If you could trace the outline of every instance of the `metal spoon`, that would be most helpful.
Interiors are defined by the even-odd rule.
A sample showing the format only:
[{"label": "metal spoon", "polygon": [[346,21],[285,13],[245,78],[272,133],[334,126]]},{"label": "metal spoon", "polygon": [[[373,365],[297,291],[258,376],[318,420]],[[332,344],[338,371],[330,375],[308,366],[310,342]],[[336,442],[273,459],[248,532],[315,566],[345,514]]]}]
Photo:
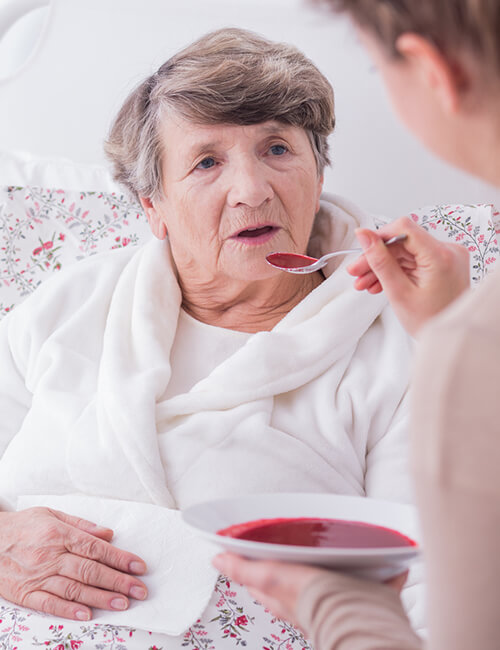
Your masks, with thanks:
[{"label": "metal spoon", "polygon": [[[322,268],[327,264],[328,260],[336,256],[362,251],[361,247],[336,251],[325,255],[318,259],[310,256],[293,253],[273,252],[266,256],[266,260],[271,266],[290,273],[301,274],[305,274],[314,272]],[[408,237],[405,233],[391,238],[384,242],[387,245],[402,241]]]}]

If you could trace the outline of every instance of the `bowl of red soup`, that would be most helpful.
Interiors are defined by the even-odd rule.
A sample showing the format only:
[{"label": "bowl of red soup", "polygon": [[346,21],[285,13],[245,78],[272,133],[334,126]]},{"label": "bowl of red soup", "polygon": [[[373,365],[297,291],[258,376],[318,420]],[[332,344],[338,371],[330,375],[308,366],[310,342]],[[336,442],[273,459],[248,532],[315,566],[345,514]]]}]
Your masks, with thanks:
[{"label": "bowl of red soup", "polygon": [[283,494],[261,494],[217,500],[194,505],[183,512],[184,521],[201,535],[223,549],[254,559],[271,559],[312,564],[336,569],[375,579],[384,580],[405,570],[418,558],[420,552],[418,524],[415,510],[412,506],[369,498],[326,494],[287,493]]}]

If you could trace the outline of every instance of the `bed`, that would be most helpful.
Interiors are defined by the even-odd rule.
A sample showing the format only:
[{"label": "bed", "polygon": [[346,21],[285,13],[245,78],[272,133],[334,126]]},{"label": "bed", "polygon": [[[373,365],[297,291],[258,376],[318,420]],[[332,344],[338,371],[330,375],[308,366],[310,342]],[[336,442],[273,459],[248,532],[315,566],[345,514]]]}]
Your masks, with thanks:
[{"label": "bed", "polygon": [[[0,156],[0,318],[6,315],[49,276],[98,252],[142,244],[151,236],[141,208],[116,186],[103,165],[101,143],[111,116],[132,86],[173,51],[207,29],[229,23],[245,26],[276,38],[297,42],[332,77],[338,96],[339,128],[334,140],[334,167],[327,179],[327,187],[354,199],[373,211],[390,217],[405,213],[441,239],[461,243],[471,252],[471,278],[475,285],[497,264],[500,215],[492,204],[499,199],[493,190],[446,168],[426,155],[391,119],[378,79],[343,20],[331,23],[296,0],[251,0],[173,3],[160,0],[53,0],[49,4],[35,0],[25,4],[42,13],[29,29],[31,36],[39,30],[37,45],[24,62],[0,79],[0,140],[3,150]],[[206,611],[181,634],[174,637],[110,620],[84,624],[38,614],[0,600],[0,647],[7,649],[43,647],[59,650],[81,648],[204,650],[244,647],[266,650],[312,648],[297,629],[266,612],[244,589],[220,575]],[[403,158],[408,161],[408,174],[395,173]],[[366,114],[367,96],[372,109]],[[371,173],[376,162],[377,180]],[[384,157],[378,154],[385,142]]]}]

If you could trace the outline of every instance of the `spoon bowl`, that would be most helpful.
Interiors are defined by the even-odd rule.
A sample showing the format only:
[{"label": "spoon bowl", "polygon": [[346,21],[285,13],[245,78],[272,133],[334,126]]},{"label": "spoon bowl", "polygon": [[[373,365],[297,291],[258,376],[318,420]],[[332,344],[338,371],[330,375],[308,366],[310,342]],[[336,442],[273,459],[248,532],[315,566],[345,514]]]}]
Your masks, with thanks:
[{"label": "spoon bowl", "polygon": [[[361,252],[362,248],[353,248],[351,249],[345,249],[326,254],[319,258],[315,258],[310,256],[294,253],[278,252],[273,252],[266,256],[266,261],[272,266],[288,273],[301,274],[305,274],[314,272],[324,267],[331,258],[355,252]],[[391,238],[384,242],[387,245],[403,241],[408,237],[405,233]]]}]

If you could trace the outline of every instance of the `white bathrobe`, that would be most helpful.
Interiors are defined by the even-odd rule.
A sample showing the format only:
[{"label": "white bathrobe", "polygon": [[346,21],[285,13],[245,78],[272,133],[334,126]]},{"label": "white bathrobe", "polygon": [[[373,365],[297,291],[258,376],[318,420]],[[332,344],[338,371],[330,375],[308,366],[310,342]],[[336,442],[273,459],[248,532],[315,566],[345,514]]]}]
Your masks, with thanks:
[{"label": "white bathrobe", "polygon": [[[408,384],[412,343],[395,318],[383,295],[373,296],[355,291],[345,267],[354,257],[333,261],[325,270],[326,279],[271,330],[250,336],[244,345],[186,393],[162,401],[171,374],[170,355],[179,316],[181,294],[167,243],[154,240],[138,249],[117,250],[82,261],[47,282],[0,323],[0,509],[15,509],[17,496],[39,494],[80,494],[181,508],[212,498],[259,492],[313,492],[364,495],[402,501],[411,500],[407,469],[407,418],[405,399]],[[374,224],[346,201],[326,196],[322,201],[308,251],[314,255],[354,245],[354,227]]]},{"label": "white bathrobe", "polygon": [[[42,286],[2,322],[0,332],[0,508],[14,508],[18,495],[80,493],[182,508],[205,499],[252,492],[275,491],[333,492],[408,501],[410,497],[407,475],[406,409],[402,406],[407,388],[412,343],[396,320],[384,297],[355,292],[345,267],[352,257],[326,269],[326,279],[270,331],[252,335],[246,344],[188,392],[160,403],[171,374],[169,359],[180,308],[181,296],[167,243],[154,240],[141,248],[113,251],[78,263]],[[368,221],[351,205],[326,196],[316,220],[309,253],[317,254],[353,244],[353,228]]]}]

